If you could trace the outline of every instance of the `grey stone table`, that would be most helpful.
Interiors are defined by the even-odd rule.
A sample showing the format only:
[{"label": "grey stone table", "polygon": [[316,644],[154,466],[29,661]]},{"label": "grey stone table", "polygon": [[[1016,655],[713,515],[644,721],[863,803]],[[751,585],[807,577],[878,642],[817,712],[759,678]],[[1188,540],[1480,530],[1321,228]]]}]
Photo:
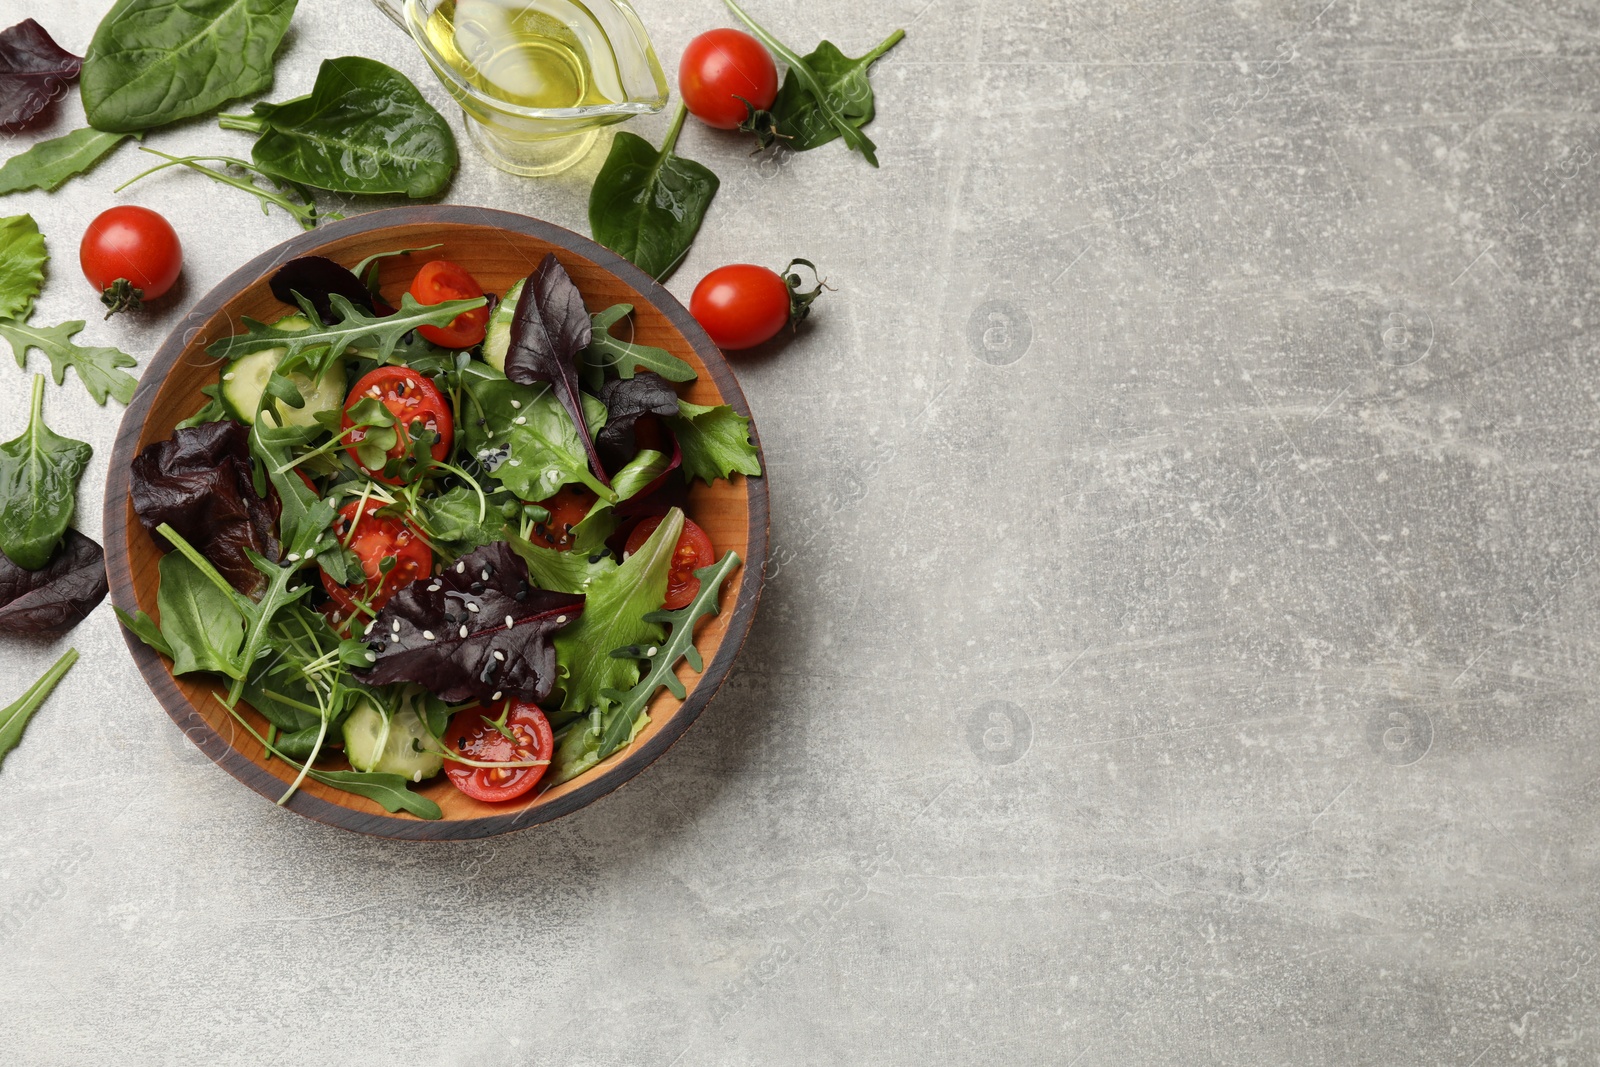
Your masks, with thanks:
[{"label": "grey stone table", "polygon": [[[725,261],[815,258],[836,287],[799,340],[738,364],[770,460],[775,561],[755,630],[730,683],[687,739],[630,786],[556,825],[471,845],[415,845],[363,839],[276,810],[201,757],[149,696],[105,607],[68,638],[85,656],[0,773],[0,1061],[30,1064],[1255,1064],[1593,1064],[1600,1055],[1598,553],[1600,7],[1591,2],[1301,0],[749,2],[781,36],[807,47],[822,33],[857,53],[900,24],[908,38],[878,69],[880,171],[837,147],[779,161],[748,159],[743,141],[690,126],[680,148],[722,174],[722,194],[673,291]],[[167,174],[123,194],[169,214],[187,242],[186,291],[158,315],[90,325],[87,336],[145,357],[206,287],[297,228],[192,175]],[[304,92],[321,58],[358,50],[400,66],[446,103],[402,38],[361,0],[303,0],[274,95]],[[73,251],[84,226],[145,161],[127,147],[87,180],[0,206],[35,213],[57,258],[40,314],[54,321],[90,313]],[[499,174],[469,154],[450,200],[529,212],[579,230],[603,145],[573,173],[536,183]],[[92,535],[118,410],[95,408],[75,385],[49,393],[51,421],[95,445],[81,521]],[[727,20],[714,0],[639,2],[669,68],[695,31]],[[7,0],[5,22],[32,14],[81,51],[105,0]],[[244,140],[202,121],[149,137],[155,148],[243,152]],[[0,689],[16,692],[68,643],[7,645]],[[24,375],[13,369],[0,438],[22,426]],[[62,108],[54,133],[81,120],[75,99]]]}]

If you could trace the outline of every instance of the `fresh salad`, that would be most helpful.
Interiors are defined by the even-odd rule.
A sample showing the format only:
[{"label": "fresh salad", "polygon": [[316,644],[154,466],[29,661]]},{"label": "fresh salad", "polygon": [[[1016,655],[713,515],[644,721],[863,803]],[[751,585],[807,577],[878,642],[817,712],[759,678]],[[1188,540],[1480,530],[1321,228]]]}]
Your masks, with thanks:
[{"label": "fresh salad", "polygon": [[[308,778],[428,819],[441,817],[437,803],[409,787],[443,774],[462,794],[494,804],[576,777],[627,747],[648,721],[647,703],[663,685],[682,698],[677,664],[704,669],[692,638],[741,559],[719,549],[686,510],[689,483],[762,473],[746,419],[727,406],[696,406],[677,394],[696,373],[670,352],[622,340],[610,331],[633,311],[622,304],[592,312],[554,254],[505,294],[489,294],[461,265],[435,258],[422,264],[396,302],[378,289],[380,259],[424,260],[432,249],[404,249],[348,266],[312,256],[284,264],[270,282],[286,313],[210,345],[220,371],[203,407],[133,461],[131,498],[140,521],[166,552],[159,565],[158,616],[120,614],[131,631],[172,661],[173,674],[208,673],[238,724],[295,772],[283,802]],[[262,715],[264,731],[242,714],[245,703]]]}]

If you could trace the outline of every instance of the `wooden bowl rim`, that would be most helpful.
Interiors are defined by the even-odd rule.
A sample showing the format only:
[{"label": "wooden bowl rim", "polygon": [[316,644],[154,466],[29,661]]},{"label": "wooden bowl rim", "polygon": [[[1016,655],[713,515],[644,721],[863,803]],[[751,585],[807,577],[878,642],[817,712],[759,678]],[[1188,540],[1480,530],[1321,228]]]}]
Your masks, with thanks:
[{"label": "wooden bowl rim", "polygon": [[[160,385],[185,351],[190,331],[202,329],[230,301],[255,284],[264,284],[273,269],[290,259],[311,254],[338,240],[397,226],[449,224],[499,228],[540,239],[586,258],[637,290],[687,338],[728,405],[750,418],[749,405],[729,364],[687,309],[664,287],[628,261],[580,234],[535,218],[501,210],[455,205],[429,205],[380,209],[301,234],[251,259],[204,295],[172,331],[147,366],[120,425],[111,456],[103,513],[106,560],[112,604],[130,614],[138,610],[131,567],[130,537],[143,529],[127,522],[130,465]],[[361,812],[300,791],[284,807],[318,822],[369,835],[408,840],[471,840],[523,829],[565,816],[611,792],[653,763],[684,734],[719,690],[751,627],[764,580],[770,521],[768,489],[765,476],[744,478],[750,533],[738,592],[721,645],[678,709],[662,728],[556,801],[507,814],[469,819],[429,821],[407,816]],[[179,688],[161,656],[123,627],[123,636],[142,675],[168,715],[209,758],[264,798],[276,802],[284,783],[222,739]],[[765,460],[753,416],[749,433],[765,472]]]}]

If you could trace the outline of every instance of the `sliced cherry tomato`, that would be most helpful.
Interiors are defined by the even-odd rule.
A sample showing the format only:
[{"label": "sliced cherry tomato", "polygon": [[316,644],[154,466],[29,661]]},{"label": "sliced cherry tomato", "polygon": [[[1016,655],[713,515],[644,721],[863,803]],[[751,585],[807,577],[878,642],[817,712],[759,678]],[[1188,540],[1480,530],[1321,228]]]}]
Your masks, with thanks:
[{"label": "sliced cherry tomato", "polygon": [[90,284],[100,291],[110,314],[126,309],[138,309],[143,301],[158,299],[170,290],[181,272],[183,257],[180,241],[174,229],[162,215],[143,207],[123,205],[108,210],[93,220],[84,234],[80,247],[80,264]]},{"label": "sliced cherry tomato", "polygon": [[549,522],[535,524],[529,539],[533,543],[559,551],[571,550],[574,542],[571,534],[572,528],[588,515],[597,498],[591,491],[574,485],[566,485],[552,497],[538,503],[551,513]]},{"label": "sliced cherry tomato", "polygon": [[765,267],[749,264],[736,264],[712,270],[694,289],[691,299],[691,313],[720,348],[734,350],[751,348],[772,338],[789,322],[791,313],[790,289],[781,275]]},{"label": "sliced cherry tomato", "polygon": [[735,130],[750,117],[751,109],[762,111],[771,107],[778,93],[779,83],[774,60],[763,45],[749,34],[730,28],[720,28],[705,32],[693,39],[685,49],[680,63],[679,89],[687,109],[703,122],[715,128]]},{"label": "sliced cherry tomato", "polygon": [[[336,585],[325,571],[320,572],[323,585],[333,602],[334,610],[330,618],[337,627],[359,615],[370,618],[397,592],[413,581],[431,573],[433,558],[428,545],[416,531],[398,519],[374,514],[384,505],[374,500],[348,502],[338,513],[332,528],[339,540],[354,552],[360,561],[365,578],[363,582],[349,586]],[[385,560],[393,560],[385,573]]]},{"label": "sliced cherry tomato", "polygon": [[[348,432],[346,450],[353,460],[375,478],[388,484],[400,484],[403,479],[386,475],[381,470],[388,460],[403,457],[409,453],[413,424],[421,432],[435,436],[430,451],[436,461],[448,459],[453,442],[453,420],[449,402],[430,379],[409,368],[383,365],[359,379],[348,395],[342,425]],[[351,413],[357,404],[369,398],[378,400],[396,419],[393,445],[379,456],[373,447],[362,448],[368,434],[377,430],[351,429],[357,424]]]},{"label": "sliced cherry tomato", "polygon": [[[445,735],[444,742],[449,749],[466,758],[490,762],[509,762],[551,759],[554,747],[553,732],[544,714],[536,704],[508,701],[499,707],[505,710],[505,729],[516,738],[515,745],[484,718],[496,716],[490,710],[480,707],[457,713]],[[446,775],[460,791],[477,800],[493,803],[511,800],[526,794],[542,779],[548,766],[505,768],[479,768],[446,760]]]},{"label": "sliced cherry tomato", "polygon": [[[424,265],[416,274],[409,292],[420,304],[431,305],[453,300],[482,297],[485,291],[472,275],[456,264],[446,260],[435,260]],[[459,315],[447,327],[421,326],[417,331],[428,341],[447,348],[464,349],[481,343],[485,337],[490,312],[486,306]]]},{"label": "sliced cherry tomato", "polygon": [[[709,536],[697,525],[686,518],[673,555],[666,596],[662,607],[667,610],[677,610],[688,606],[700,590],[701,583],[694,571],[711,565],[714,561],[713,546]],[[643,519],[631,533],[625,545],[624,559],[639,550],[656,530],[662,520],[661,515]]]}]

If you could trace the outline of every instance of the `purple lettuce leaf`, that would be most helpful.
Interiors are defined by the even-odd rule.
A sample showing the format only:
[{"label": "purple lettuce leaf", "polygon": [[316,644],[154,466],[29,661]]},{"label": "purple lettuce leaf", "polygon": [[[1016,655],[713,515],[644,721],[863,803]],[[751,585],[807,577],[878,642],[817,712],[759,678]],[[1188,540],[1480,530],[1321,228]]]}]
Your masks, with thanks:
[{"label": "purple lettuce leaf", "polygon": [[24,570],[0,554],[0,633],[23,635],[60,632],[72,628],[92,611],[108,593],[108,583],[101,546],[83,534],[69,528],[55,555],[44,568],[34,571]]},{"label": "purple lettuce leaf", "polygon": [[637,421],[645,415],[674,416],[679,415],[678,396],[673,384],[653,372],[643,371],[628,379],[610,379],[602,387],[598,397],[606,406],[608,413],[606,424],[596,436],[596,451],[609,470],[616,471],[633,459],[638,450],[635,432]]},{"label": "purple lettuce leaf", "polygon": [[579,291],[553,253],[548,253],[523,286],[514,314],[505,372],[510,381],[525,385],[549,384],[555,396],[571,418],[585,447],[591,471],[604,484],[610,484],[584,417],[575,358],[592,340],[592,323]]},{"label": "purple lettuce leaf", "polygon": [[274,296],[291,307],[300,310],[295,294],[300,294],[312,304],[324,324],[332,325],[342,320],[332,309],[330,294],[342,295],[355,306],[372,314],[385,315],[394,313],[393,308],[374,296],[352,271],[325,257],[307,256],[292,260],[282,266],[272,275],[269,284]]},{"label": "purple lettuce leaf", "polygon": [[269,485],[265,498],[256,493],[250,459],[247,427],[235,421],[218,421],[175,430],[172,439],[147,446],[132,463],[131,497],[138,518],[164,552],[172,548],[155,530],[168,522],[177,533],[201,552],[236,589],[252,598],[265,590],[267,578],[248,556],[252,551],[275,563],[282,553],[277,531],[281,502]]},{"label": "purple lettuce leaf", "polygon": [[9,133],[19,132],[31,124],[80,72],[82,59],[62,49],[36,21],[30,18],[0,32],[0,130]]},{"label": "purple lettuce leaf", "polygon": [[506,699],[540,702],[548,698],[556,681],[557,663],[551,639],[555,632],[579,619],[586,597],[536,589],[521,558],[503,541],[470,552],[437,576],[419,579],[399,591],[379,613],[365,635],[376,661],[370,669],[354,671],[358,681],[373,685],[409,682],[421,685],[449,704],[476,700],[487,705]]}]

